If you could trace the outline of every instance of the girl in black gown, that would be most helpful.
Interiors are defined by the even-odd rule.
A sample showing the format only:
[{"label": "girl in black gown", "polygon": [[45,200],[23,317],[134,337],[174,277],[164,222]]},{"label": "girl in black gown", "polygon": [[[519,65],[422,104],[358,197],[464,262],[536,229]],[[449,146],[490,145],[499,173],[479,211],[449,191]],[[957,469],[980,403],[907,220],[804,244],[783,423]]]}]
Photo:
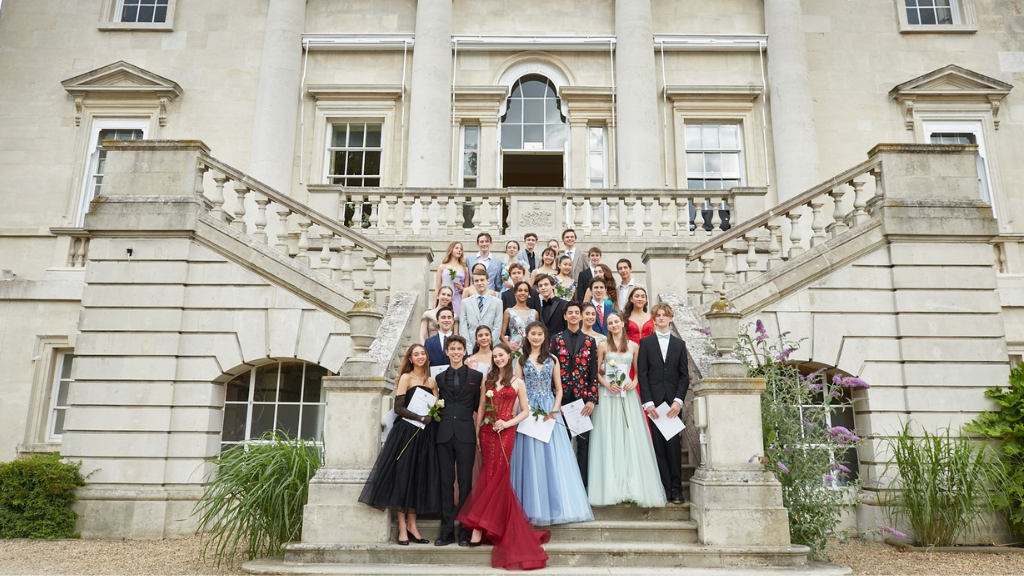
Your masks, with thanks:
[{"label": "girl in black gown", "polygon": [[[389,508],[395,510],[398,522],[398,545],[408,545],[410,541],[425,545],[429,540],[421,538],[416,523],[416,513],[437,513],[441,507],[440,474],[436,452],[436,423],[428,416],[419,416],[407,409],[414,392],[419,388],[437,397],[438,392],[435,380],[429,376],[428,354],[424,346],[417,344],[409,349],[402,363],[396,391],[395,413],[399,416],[388,436],[360,496],[359,501],[382,510]],[[413,420],[426,424],[422,430],[405,419]]]}]

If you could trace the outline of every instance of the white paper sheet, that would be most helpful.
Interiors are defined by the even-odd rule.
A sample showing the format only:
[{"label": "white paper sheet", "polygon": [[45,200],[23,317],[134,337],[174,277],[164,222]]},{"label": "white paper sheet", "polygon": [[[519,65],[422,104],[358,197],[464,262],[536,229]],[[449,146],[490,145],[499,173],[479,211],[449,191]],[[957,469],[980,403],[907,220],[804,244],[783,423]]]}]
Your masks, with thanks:
[{"label": "white paper sheet", "polygon": [[434,366],[430,367],[430,376],[436,379],[437,375],[442,372],[448,369],[450,365],[442,365],[440,366]]},{"label": "white paper sheet", "polygon": [[670,418],[667,415],[671,408],[669,404],[664,402],[655,408],[659,417],[655,419],[649,417],[650,420],[662,434],[666,440],[670,439],[686,428],[680,417]]},{"label": "white paper sheet", "polygon": [[575,401],[561,406],[566,425],[574,436],[593,430],[593,424],[590,416],[584,416],[580,413],[585,406],[583,399],[579,399]]},{"label": "white paper sheet", "polygon": [[[427,416],[431,407],[435,404],[436,398],[430,393],[421,388],[416,388],[408,405],[408,410],[420,416]],[[425,428],[425,424],[419,421],[403,418],[406,421],[416,426],[421,429]]]},{"label": "white paper sheet", "polygon": [[531,415],[522,421],[517,426],[517,431],[522,434],[535,438],[545,443],[549,442],[553,431],[557,421],[557,417],[546,421],[542,418],[535,418]]}]

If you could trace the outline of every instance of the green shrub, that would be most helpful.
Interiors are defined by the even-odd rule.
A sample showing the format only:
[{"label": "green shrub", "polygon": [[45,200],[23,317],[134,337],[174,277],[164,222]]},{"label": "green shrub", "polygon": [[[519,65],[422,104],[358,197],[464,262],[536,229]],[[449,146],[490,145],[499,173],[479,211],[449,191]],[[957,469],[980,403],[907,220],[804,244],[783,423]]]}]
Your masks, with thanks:
[{"label": "green shrub", "polygon": [[1011,529],[1019,536],[1024,536],[1024,363],[1020,363],[1010,371],[1009,389],[992,388],[986,391],[985,395],[1000,404],[1000,410],[996,412],[984,412],[973,422],[965,426],[965,430],[999,440],[1003,463],[1007,474],[997,487],[999,491],[998,507],[1006,511]]},{"label": "green shrub", "polygon": [[926,546],[953,546],[961,536],[969,534],[980,517],[995,507],[994,495],[989,489],[992,479],[1001,477],[1001,466],[989,449],[962,436],[953,436],[948,428],[935,435],[924,430],[922,437],[914,437],[908,422],[899,434],[887,440],[892,456],[887,466],[886,475],[891,474],[890,491],[884,498],[890,523],[910,526],[919,543]]},{"label": "green shrub", "polygon": [[86,484],[80,472],[80,463],[62,462],[58,453],[45,455],[34,455],[0,464],[0,538],[39,538],[44,539],[75,538],[74,528],[77,514],[68,506],[76,500],[75,489]]},{"label": "green shrub", "polygon": [[207,478],[209,484],[192,513],[200,517],[199,532],[207,532],[202,552],[204,557],[211,547],[215,550],[218,566],[225,560],[232,563],[240,546],[244,545],[248,559],[280,555],[285,544],[301,536],[303,508],[307,501],[309,481],[323,462],[320,451],[314,442],[302,439],[292,439],[271,430],[257,442],[236,445],[208,461],[216,466]]},{"label": "green shrub", "polygon": [[829,427],[828,413],[839,403],[843,388],[868,387],[859,378],[839,378],[829,381],[817,373],[808,377],[801,376],[796,366],[788,363],[788,358],[796,349],[797,343],[786,340],[785,335],[777,341],[770,340],[760,319],[755,326],[754,335],[741,334],[736,347],[736,356],[746,364],[749,377],[764,378],[766,387],[761,399],[762,427],[764,442],[764,455],[755,455],[767,469],[775,474],[782,486],[783,502],[788,511],[791,542],[809,546],[811,559],[828,559],[826,552],[828,540],[840,522],[848,491],[832,489],[831,482],[845,479],[850,490],[856,490],[857,483],[848,478],[850,471],[835,457],[858,445],[860,439],[852,431],[840,426]]}]

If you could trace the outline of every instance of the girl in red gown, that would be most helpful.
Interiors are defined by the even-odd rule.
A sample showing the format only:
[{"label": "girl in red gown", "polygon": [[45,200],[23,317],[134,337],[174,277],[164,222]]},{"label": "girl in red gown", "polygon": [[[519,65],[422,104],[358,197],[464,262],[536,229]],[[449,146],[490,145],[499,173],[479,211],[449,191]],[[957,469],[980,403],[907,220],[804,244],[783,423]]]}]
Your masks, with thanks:
[{"label": "girl in red gown", "polygon": [[[481,395],[477,412],[478,440],[483,459],[483,469],[457,519],[462,525],[473,529],[470,546],[479,545],[484,537],[494,545],[492,552],[492,567],[527,570],[544,568],[548,557],[541,545],[550,539],[550,531],[534,531],[513,490],[510,479],[510,460],[516,436],[515,426],[531,414],[524,382],[514,376],[510,348],[503,343],[495,347],[492,354],[493,365],[484,380],[485,393]],[[518,415],[512,416],[517,402],[521,410]]]},{"label": "girl in red gown", "polygon": [[[648,298],[646,289],[638,286],[633,288],[628,295],[627,302],[623,309],[622,316],[626,323],[626,331],[628,340],[638,345],[641,339],[654,333],[654,325],[653,318],[648,311]],[[629,375],[630,381],[636,381],[635,368],[631,365]],[[643,418],[644,422],[650,432],[650,424],[648,418]]]}]

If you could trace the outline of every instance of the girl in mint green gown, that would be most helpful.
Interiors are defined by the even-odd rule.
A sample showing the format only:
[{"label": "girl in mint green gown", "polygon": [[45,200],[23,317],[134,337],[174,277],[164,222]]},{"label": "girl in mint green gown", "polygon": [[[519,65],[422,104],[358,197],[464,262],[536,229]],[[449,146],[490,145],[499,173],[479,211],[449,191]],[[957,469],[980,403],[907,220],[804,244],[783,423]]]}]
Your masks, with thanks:
[{"label": "girl in mint green gown", "polygon": [[591,433],[588,499],[593,507],[629,502],[645,508],[662,507],[666,505],[666,496],[661,480],[652,442],[638,396],[637,382],[629,380],[630,366],[635,368],[638,346],[628,340],[622,318],[617,312],[607,316],[608,339],[598,347],[600,398],[592,416],[594,429]]}]

